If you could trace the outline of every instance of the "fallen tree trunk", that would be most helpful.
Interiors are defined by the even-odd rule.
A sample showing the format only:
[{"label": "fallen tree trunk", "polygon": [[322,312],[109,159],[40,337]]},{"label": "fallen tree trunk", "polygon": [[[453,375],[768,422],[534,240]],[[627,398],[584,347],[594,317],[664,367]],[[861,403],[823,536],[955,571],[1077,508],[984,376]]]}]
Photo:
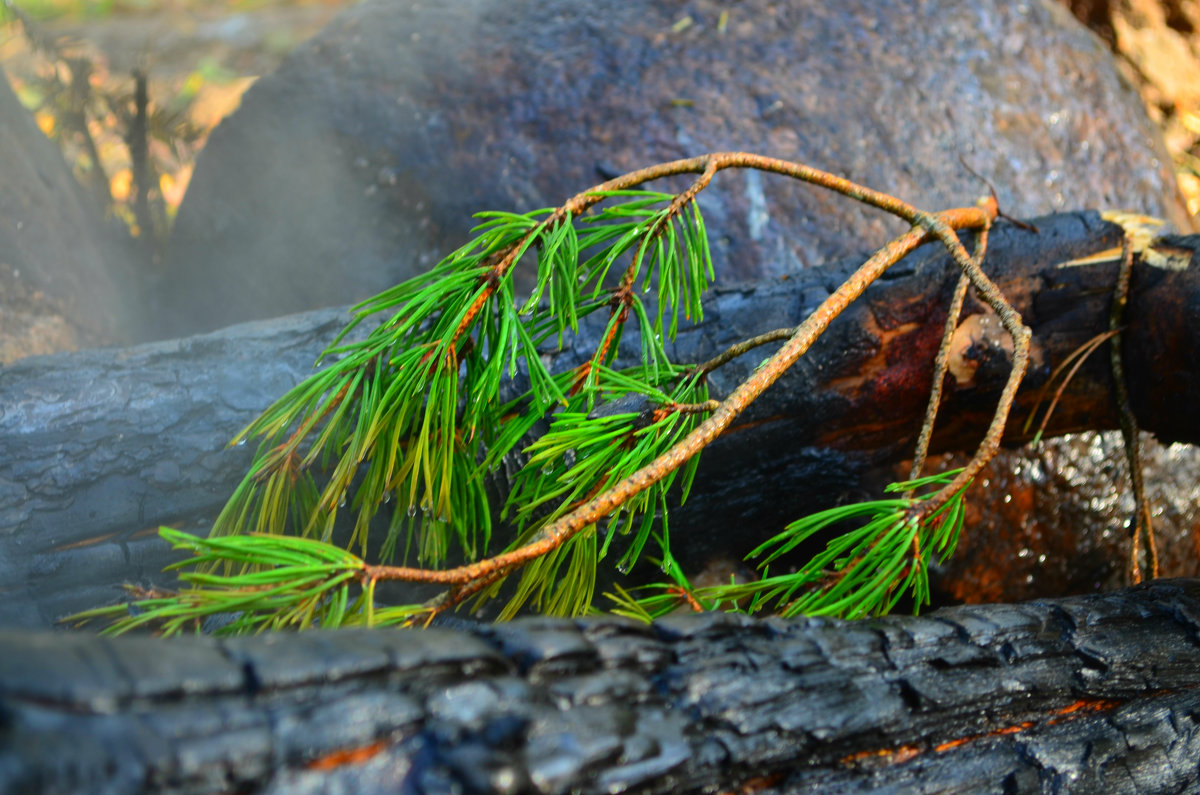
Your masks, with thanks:
[{"label": "fallen tree trunk", "polygon": [[523,619],[503,626],[462,624],[454,629],[309,632],[283,636],[98,639],[79,635],[0,630],[0,791],[47,793],[548,792],[844,792],[888,791],[1165,793],[1198,791],[1200,774],[1200,581],[1176,579],[1111,594],[1018,604],[948,608],[918,619],[898,617],[860,622],[757,620],[735,615],[678,615],[648,626],[604,618],[580,620]]},{"label": "fallen tree trunk", "polygon": [[[119,599],[121,583],[169,584],[160,568],[173,558],[153,532],[164,523],[203,533],[248,465],[250,449],[226,449],[224,443],[271,401],[310,371],[311,363],[344,321],[344,311],[326,310],[165,343],[26,359],[4,369],[0,392],[0,625],[43,626],[64,614]],[[711,527],[759,527],[765,532],[854,491],[867,466],[906,456],[918,429],[945,310],[957,274],[939,247],[927,246],[896,267],[833,325],[808,355],[744,414],[735,428],[705,452],[699,478],[689,503],[671,517],[678,554],[698,562],[727,544]],[[1035,331],[1033,363],[1014,416],[1024,417],[1053,366],[1106,327],[1115,263],[1063,268],[1063,262],[1120,244],[1121,230],[1090,212],[1038,219],[1038,235],[1006,224],[993,231],[987,268]],[[1200,395],[1200,351],[1191,319],[1200,308],[1199,268],[1169,271],[1138,264],[1123,337],[1133,405],[1143,427],[1170,441],[1200,440],[1200,416],[1192,408]],[[858,261],[836,263],[782,283],[724,287],[714,294],[702,324],[681,333],[672,353],[680,361],[702,361],[752,334],[796,324],[858,265]],[[981,435],[1007,370],[996,336],[984,330],[958,346],[967,364],[976,366],[973,381],[950,381],[935,448],[971,449]],[[1107,356],[1094,356],[1074,379],[1050,425],[1049,433],[1116,426]],[[746,376],[761,357],[744,356],[711,376],[714,392],[721,395]],[[559,368],[579,362],[578,350],[561,353]],[[1172,242],[1172,246],[1195,249],[1195,237]],[[1008,441],[1026,438],[1012,421]],[[982,305],[968,305],[965,315],[982,314]],[[579,349],[596,333],[584,328]]]}]

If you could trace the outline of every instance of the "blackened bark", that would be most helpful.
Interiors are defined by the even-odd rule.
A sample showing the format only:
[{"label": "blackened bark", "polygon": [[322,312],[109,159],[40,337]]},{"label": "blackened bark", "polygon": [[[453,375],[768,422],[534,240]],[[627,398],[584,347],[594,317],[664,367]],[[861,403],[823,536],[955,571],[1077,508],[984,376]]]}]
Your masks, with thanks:
[{"label": "blackened bark", "polygon": [[[241,326],[179,341],[22,360],[0,372],[0,586],[0,625],[43,626],[67,613],[118,599],[121,583],[169,584],[160,568],[173,558],[153,532],[162,523],[203,532],[246,469],[251,450],[225,448],[225,442],[304,374],[346,317],[342,311],[330,310]],[[899,265],[834,324],[813,350],[739,420],[738,426],[703,454],[700,478],[687,505],[671,515],[676,553],[698,561],[730,547],[711,527],[736,527],[764,533],[853,491],[865,467],[906,455],[918,430],[946,304],[957,275],[940,249],[931,245]],[[1053,366],[1106,326],[1115,263],[1062,269],[1062,262],[1119,244],[1121,230],[1092,212],[1038,218],[1039,235],[1001,224],[994,232],[987,267],[1034,330],[1034,361],[1016,413],[1023,418]],[[1200,268],[1169,272],[1139,263],[1124,336],[1133,404],[1141,425],[1166,440],[1200,440],[1200,414],[1192,409],[1200,395],[1200,351],[1192,318],[1200,309]],[[800,322],[857,265],[857,261],[836,263],[779,283],[724,287],[714,293],[702,323],[681,333],[672,353],[679,361],[702,361],[747,336]],[[1006,372],[1005,357],[986,332],[962,353],[978,365],[973,383],[951,383],[935,447],[968,450],[979,440]],[[1116,427],[1106,356],[1094,356],[1073,382],[1055,416],[1050,432]],[[744,356],[710,378],[715,394],[723,395],[748,374],[764,354]],[[559,356],[561,367],[573,365],[596,332],[585,328],[578,347]],[[1011,423],[1009,441],[1022,439],[1018,423]],[[1173,242],[1174,247],[1196,247],[1195,237]],[[625,341],[636,356],[636,340]]]},{"label": "blackened bark", "polygon": [[0,611],[0,625],[44,626],[63,614],[118,599],[122,582],[155,582],[170,557],[156,533],[158,525],[184,519],[199,533],[206,518],[210,523],[250,462],[252,449],[224,449],[235,433],[308,371],[320,350],[345,322],[343,311],[330,310],[263,323],[247,324],[215,334],[124,349],[107,349],[24,359],[0,371],[0,584],[6,592]]},{"label": "blackened bark", "polygon": [[681,615],[647,626],[610,619],[567,620],[525,619],[499,626],[469,624],[429,630],[336,631],[242,638],[116,639],[12,630],[0,632],[0,792],[80,793],[533,792],[1039,792],[1163,793],[1200,791],[1200,580],[1174,580],[1109,594],[1017,604],[949,608],[921,618],[899,617],[861,622],[756,620],[734,615]]}]

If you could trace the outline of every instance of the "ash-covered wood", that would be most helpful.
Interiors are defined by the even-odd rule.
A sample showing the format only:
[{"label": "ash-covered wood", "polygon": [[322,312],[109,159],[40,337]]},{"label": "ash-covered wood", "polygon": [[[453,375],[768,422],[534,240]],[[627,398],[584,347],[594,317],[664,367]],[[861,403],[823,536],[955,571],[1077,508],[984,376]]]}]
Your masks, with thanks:
[{"label": "ash-covered wood", "polygon": [[0,791],[52,793],[581,792],[1090,792],[1143,794],[1198,791],[1200,778],[1200,580],[1175,580],[1110,594],[1018,604],[949,608],[921,618],[899,617],[861,622],[756,620],[734,615],[677,615],[650,627],[611,619],[566,620],[526,619],[499,626],[469,624],[426,630],[335,631],[241,638],[117,639],[13,630],[0,633]]},{"label": "ash-covered wood", "polygon": [[[154,530],[170,522],[203,533],[247,467],[252,447],[226,449],[226,442],[272,400],[301,378],[347,316],[337,309],[240,326],[185,340],[22,360],[0,373],[0,625],[44,626],[65,614],[117,600],[124,582],[150,585],[170,583],[160,568],[172,559]],[[854,493],[866,467],[908,455],[924,409],[934,352],[956,273],[939,248],[930,245],[905,261],[854,305],[796,367],[745,413],[734,430],[703,454],[701,473],[688,504],[672,514],[673,550],[690,562],[745,553],[750,535],[774,533],[783,523]],[[1039,235],[1002,224],[994,231],[987,267],[1034,329],[1034,358],[1015,415],[1023,418],[1053,366],[1106,326],[1115,263],[1062,269],[1062,262],[1119,244],[1120,230],[1091,212],[1038,218]],[[1125,341],[1133,405],[1142,426],[1168,440],[1199,440],[1200,361],[1194,319],[1200,300],[1199,270],[1166,271],[1138,264]],[[781,282],[721,286],[700,325],[682,332],[672,354],[680,361],[703,361],[735,342],[767,330],[796,324],[859,263],[838,262]],[[959,352],[977,366],[972,383],[950,379],[935,447],[970,450],[981,436],[1006,370],[1003,353],[986,334]],[[1116,426],[1106,356],[1094,356],[1073,381],[1051,424],[1051,433]],[[710,382],[719,397],[744,378],[762,357],[751,354],[716,372]],[[585,327],[575,348],[560,355],[559,367],[572,366],[596,335]],[[736,549],[716,528],[739,527]],[[1011,423],[1009,441],[1023,439],[1017,422]],[[1190,237],[1173,242],[1177,248],[1197,245]],[[630,334],[628,355],[636,357],[636,342]],[[981,313],[979,304],[968,304],[966,315]]]}]

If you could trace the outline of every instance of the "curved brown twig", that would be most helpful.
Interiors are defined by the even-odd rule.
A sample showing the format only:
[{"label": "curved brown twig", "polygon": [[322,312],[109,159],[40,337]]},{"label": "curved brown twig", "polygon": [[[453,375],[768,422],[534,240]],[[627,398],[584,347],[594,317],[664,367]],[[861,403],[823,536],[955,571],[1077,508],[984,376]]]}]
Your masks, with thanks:
[{"label": "curved brown twig", "polygon": [[[919,508],[923,515],[931,515],[976,475],[997,450],[1011,404],[1028,363],[1029,335],[1019,316],[958,240],[956,229],[987,229],[998,214],[995,199],[984,199],[975,207],[925,213],[898,199],[807,166],[746,153],[714,153],[643,169],[603,183],[574,197],[542,223],[554,223],[596,203],[601,192],[626,189],[659,177],[698,172],[704,175],[671,205],[685,206],[719,169],[750,168],[779,174],[819,185],[901,217],[914,227],[876,253],[792,332],[786,343],[749,378],[735,389],[695,430],[666,453],[540,530],[532,541],[516,549],[474,563],[440,571],[394,566],[369,566],[364,575],[372,579],[395,579],[453,585],[452,591],[430,605],[435,611],[451,606],[486,583],[552,551],[648,487],[670,475],[721,434],[740,413],[802,356],[837,316],[894,263],[928,240],[941,240],[983,300],[994,309],[1014,341],[1013,366],[992,421],[972,461],[957,478]],[[536,228],[496,265],[501,273],[510,267]]]}]

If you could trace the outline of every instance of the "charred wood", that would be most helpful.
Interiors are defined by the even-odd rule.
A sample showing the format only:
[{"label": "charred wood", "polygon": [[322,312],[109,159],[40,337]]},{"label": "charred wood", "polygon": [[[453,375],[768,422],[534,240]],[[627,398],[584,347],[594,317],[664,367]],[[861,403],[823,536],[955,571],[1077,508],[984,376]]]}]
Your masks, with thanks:
[{"label": "charred wood", "polygon": [[[118,599],[123,581],[149,586],[170,583],[160,570],[172,558],[154,532],[163,523],[203,532],[250,462],[250,447],[227,449],[225,443],[259,411],[303,376],[346,317],[342,310],[323,310],[170,342],[26,359],[0,370],[0,625],[43,626],[67,613]],[[697,561],[728,545],[711,527],[757,527],[765,531],[852,493],[866,467],[906,456],[920,424],[935,349],[956,273],[940,249],[930,245],[900,264],[835,323],[810,354],[746,413],[732,431],[706,451],[693,496],[671,519],[678,549]],[[993,231],[987,268],[1034,330],[1034,358],[1007,440],[1021,442],[1020,423],[1055,364],[1105,328],[1116,262],[1065,268],[1061,263],[1119,245],[1121,229],[1085,211],[1037,219],[1038,234],[1003,224]],[[1142,427],[1171,442],[1200,440],[1200,416],[1192,408],[1200,395],[1200,345],[1195,345],[1195,317],[1200,301],[1197,267],[1173,271],[1138,264],[1123,337],[1133,406]],[[703,361],[743,338],[800,322],[859,262],[837,262],[781,282],[723,286],[714,295],[702,323],[682,332],[674,347],[677,361]],[[958,351],[961,368],[949,381],[935,448],[971,449],[982,433],[1007,367],[1001,338],[990,330],[981,304],[968,304]],[[1106,356],[1094,356],[1073,380],[1049,427],[1049,433],[1117,426]],[[710,379],[717,397],[739,382],[762,357],[750,354],[717,371]],[[576,348],[559,355],[563,368],[576,363],[596,330],[584,328]],[[1198,239],[1181,237],[1166,244],[1191,255]]]},{"label": "charred wood", "polygon": [[1109,594],[1017,604],[947,608],[921,618],[899,617],[859,622],[758,620],[736,615],[679,615],[648,626],[604,618],[581,620],[522,619],[507,625],[470,625],[424,630],[334,631],[240,638],[107,638],[0,629],[0,793],[613,792],[670,793],[730,791],[767,793],[896,791],[1165,793],[1200,791],[1200,580],[1174,580]]}]

